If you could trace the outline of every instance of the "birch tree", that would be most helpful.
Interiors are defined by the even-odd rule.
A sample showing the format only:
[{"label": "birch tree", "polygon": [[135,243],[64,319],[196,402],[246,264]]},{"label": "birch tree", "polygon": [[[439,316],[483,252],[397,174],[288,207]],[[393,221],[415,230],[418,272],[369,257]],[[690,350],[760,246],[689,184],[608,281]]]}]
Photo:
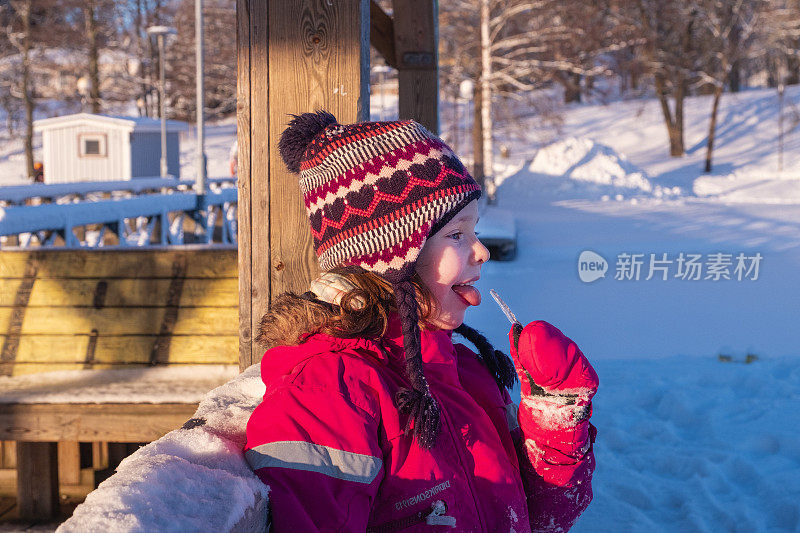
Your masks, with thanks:
[{"label": "birch tree", "polygon": [[35,107],[30,78],[31,68],[31,51],[33,47],[33,0],[19,0],[10,2],[6,5],[10,10],[8,20],[8,40],[17,50],[21,57],[20,97],[24,106],[25,127],[24,144],[27,176],[32,181],[35,173],[34,169],[33,146],[33,115]]},{"label": "birch tree", "polygon": [[[480,131],[473,131],[476,178],[493,175],[493,157],[492,134],[494,125],[492,104],[499,100],[526,101],[531,92],[553,83],[565,86],[566,99],[579,100],[580,80],[612,73],[605,59],[617,51],[629,47],[636,37],[629,38],[618,31],[621,25],[611,26],[607,14],[611,6],[611,0],[596,2],[581,0],[566,3],[554,0],[454,0],[441,7],[443,11],[441,29],[445,42],[442,56],[446,58],[448,53],[467,54],[476,59],[473,64],[458,62],[464,66],[458,76],[444,76],[447,82],[458,84],[464,75],[476,81],[475,126]],[[487,179],[486,186],[491,199],[494,193],[493,184]],[[471,24],[475,31],[464,31]]]},{"label": "birch tree", "polygon": [[32,180],[34,173],[33,140],[33,123],[36,104],[35,86],[33,79],[35,69],[34,52],[43,46],[52,45],[56,39],[72,37],[59,22],[63,22],[62,13],[51,0],[11,0],[0,5],[0,22],[3,28],[3,46],[9,53],[9,58],[12,66],[3,82],[12,97],[22,104],[24,129],[23,141],[25,154],[27,176]]},{"label": "birch tree", "polygon": [[759,39],[759,45],[764,51],[764,58],[763,62],[770,73],[770,77],[777,89],[779,102],[778,121],[778,170],[783,171],[784,135],[789,131],[800,125],[800,113],[794,108],[794,120],[789,124],[784,120],[785,110],[784,92],[786,84],[792,81],[796,82],[800,76],[796,70],[800,61],[800,51],[797,46],[800,42],[800,0],[766,0]]}]

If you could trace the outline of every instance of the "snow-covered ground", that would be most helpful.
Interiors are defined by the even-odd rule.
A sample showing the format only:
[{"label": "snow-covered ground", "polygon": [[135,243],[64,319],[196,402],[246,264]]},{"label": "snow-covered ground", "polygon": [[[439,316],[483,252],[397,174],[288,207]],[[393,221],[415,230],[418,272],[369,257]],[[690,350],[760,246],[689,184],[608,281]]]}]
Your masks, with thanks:
[{"label": "snow-covered ground", "polygon": [[[796,329],[800,319],[800,137],[797,128],[785,138],[784,173],[777,173],[774,91],[752,91],[728,97],[722,110],[716,174],[703,177],[701,139],[706,124],[705,99],[693,99],[689,105],[688,156],[676,159],[666,158],[666,135],[653,101],[574,108],[568,112],[563,134],[554,144],[507,162],[498,191],[498,209],[510,211],[515,216],[519,243],[515,262],[486,264],[478,285],[484,296],[482,305],[468,312],[466,323],[483,330],[496,345],[506,347],[508,324],[487,293],[496,288],[523,322],[545,318],[574,339],[595,364],[601,381],[593,416],[599,432],[596,448],[595,500],[573,530],[579,532],[634,531],[800,531],[800,440],[796,428],[800,419],[800,338]],[[581,281],[577,265],[582,252],[590,250],[608,261],[605,276],[590,282]],[[698,255],[702,270],[697,280],[692,275],[677,277],[680,253]],[[735,273],[738,254],[746,258],[761,257],[757,279],[754,271]],[[626,266],[626,255],[642,254],[639,279]],[[648,281],[651,254],[655,254],[654,273]],[[790,99],[797,105],[800,93],[794,86]],[[743,364],[748,354],[758,357],[751,364]],[[730,356],[733,362],[720,362],[719,355]]]},{"label": "snow-covered ground", "polygon": [[[786,96],[783,171],[778,170],[778,100],[775,90],[758,89],[722,97],[714,172],[702,174],[710,97],[687,100],[686,157],[668,157],[666,132],[656,100],[644,100],[566,107],[560,131],[539,126],[536,118],[521,119],[513,134],[499,132],[497,142],[511,148],[509,158],[498,158],[498,207],[484,210],[485,221],[496,208],[514,216],[518,236],[518,253],[514,262],[488,262],[477,285],[484,295],[483,304],[468,311],[466,322],[484,332],[499,347],[507,348],[508,323],[487,293],[495,288],[523,322],[545,318],[575,340],[596,366],[601,382],[592,419],[599,430],[596,448],[595,500],[573,531],[581,532],[634,531],[734,531],[763,532],[800,530],[800,369],[799,335],[800,251],[800,87],[789,87]],[[228,150],[235,133],[234,119],[208,127],[209,175],[226,175]],[[584,282],[579,274],[579,256],[589,250],[606,262],[605,277]],[[182,140],[183,178],[193,177],[192,136]],[[15,148],[0,144],[0,176],[9,175]],[[448,135],[450,112],[443,108],[443,132]],[[701,267],[700,275],[686,267],[690,258]],[[640,274],[626,266],[641,259]],[[745,270],[735,269],[740,253]],[[748,355],[756,357],[750,364],[742,363]]]},{"label": "snow-covered ground", "polygon": [[800,437],[796,432],[800,402],[800,374],[797,357],[765,358],[748,365],[716,362],[713,357],[693,358],[678,356],[661,359],[594,359],[602,386],[595,400],[594,423],[600,429],[595,447],[597,467],[593,484],[595,499],[572,531],[577,532],[796,532],[800,527],[800,481]]},{"label": "snow-covered ground", "polygon": [[[595,500],[574,530],[580,532],[633,531],[797,531],[800,526],[800,438],[796,430],[800,417],[800,355],[796,325],[800,322],[798,269],[800,265],[800,205],[733,204],[689,198],[670,200],[639,198],[636,203],[595,198],[563,200],[552,196],[552,177],[537,176],[524,169],[499,186],[498,206],[515,214],[519,241],[517,259],[510,263],[487,263],[478,284],[484,296],[482,305],[469,311],[466,322],[484,331],[497,346],[507,347],[508,324],[487,293],[491,287],[500,293],[523,322],[542,318],[555,324],[576,341],[595,364],[602,384],[595,399],[594,422],[599,429],[596,451]],[[678,268],[673,263],[664,282],[659,271],[647,282],[650,252],[674,260],[680,252],[706,254],[720,252],[763,256],[758,279],[737,279],[730,268],[730,280],[697,280],[674,278]],[[606,276],[586,284],[578,276],[578,258],[585,249],[596,252],[608,261]],[[640,279],[615,280],[617,256],[624,252],[646,254]],[[748,353],[759,357],[753,363],[742,364]],[[719,362],[719,355],[730,355],[735,362]]]}]

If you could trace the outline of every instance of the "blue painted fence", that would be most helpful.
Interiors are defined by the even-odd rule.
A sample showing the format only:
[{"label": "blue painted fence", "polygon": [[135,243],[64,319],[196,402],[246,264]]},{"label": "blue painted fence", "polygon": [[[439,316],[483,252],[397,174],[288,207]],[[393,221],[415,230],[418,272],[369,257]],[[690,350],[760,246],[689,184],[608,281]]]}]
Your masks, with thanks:
[{"label": "blue painted fence", "polygon": [[[236,221],[237,191],[234,178],[209,180],[209,193],[199,195],[190,190],[193,181],[158,178],[125,181],[21,186],[0,188],[0,244],[3,248],[42,246],[89,247],[108,246],[105,237],[108,232],[116,233],[118,246],[178,245],[185,243],[184,223],[188,216],[194,222],[194,242],[236,246]],[[100,193],[111,193],[116,198],[90,199]],[[154,235],[155,227],[159,227],[158,236]],[[84,228],[76,234],[75,229]]]}]

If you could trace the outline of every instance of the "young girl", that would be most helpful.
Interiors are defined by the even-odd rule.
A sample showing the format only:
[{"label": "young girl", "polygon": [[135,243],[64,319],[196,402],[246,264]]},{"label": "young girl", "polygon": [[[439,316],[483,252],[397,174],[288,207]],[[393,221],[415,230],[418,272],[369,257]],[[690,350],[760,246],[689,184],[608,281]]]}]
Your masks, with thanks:
[{"label": "young girl", "polygon": [[[246,459],[269,489],[273,532],[344,531],[567,531],[591,501],[594,429],[589,422],[598,377],[577,346],[549,323],[538,321],[509,331],[513,362],[463,321],[466,309],[482,301],[474,285],[489,254],[475,235],[480,188],[449,148],[415,121],[340,124],[326,111],[297,115],[282,135],[279,148],[289,170],[298,173],[322,274],[304,295],[287,293],[278,297],[262,320],[256,341],[269,348],[260,363],[266,394],[248,422]],[[507,392],[519,375],[523,399],[518,411]],[[450,339],[454,330],[476,345],[479,355]]]}]

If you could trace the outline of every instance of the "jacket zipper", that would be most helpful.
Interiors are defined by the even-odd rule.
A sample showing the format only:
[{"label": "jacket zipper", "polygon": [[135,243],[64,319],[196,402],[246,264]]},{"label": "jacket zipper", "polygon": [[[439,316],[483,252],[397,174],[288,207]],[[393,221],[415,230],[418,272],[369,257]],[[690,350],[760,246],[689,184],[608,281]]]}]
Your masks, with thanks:
[{"label": "jacket zipper", "polygon": [[429,508],[400,519],[393,520],[371,528],[367,528],[367,533],[390,533],[408,528],[419,523],[425,522],[431,525],[446,525],[450,527],[455,527],[456,521],[454,517],[446,516],[447,506],[445,502],[441,500],[436,500]]},{"label": "jacket zipper", "polygon": [[482,531],[487,531],[487,530],[484,524],[485,520],[482,514],[476,495],[476,491],[472,477],[472,475],[465,467],[464,453],[462,448],[456,440],[454,432],[447,415],[439,399],[431,392],[431,394],[439,405],[440,409],[441,418],[445,420],[449,430],[448,432],[458,453],[460,463],[466,479],[468,483]]}]

